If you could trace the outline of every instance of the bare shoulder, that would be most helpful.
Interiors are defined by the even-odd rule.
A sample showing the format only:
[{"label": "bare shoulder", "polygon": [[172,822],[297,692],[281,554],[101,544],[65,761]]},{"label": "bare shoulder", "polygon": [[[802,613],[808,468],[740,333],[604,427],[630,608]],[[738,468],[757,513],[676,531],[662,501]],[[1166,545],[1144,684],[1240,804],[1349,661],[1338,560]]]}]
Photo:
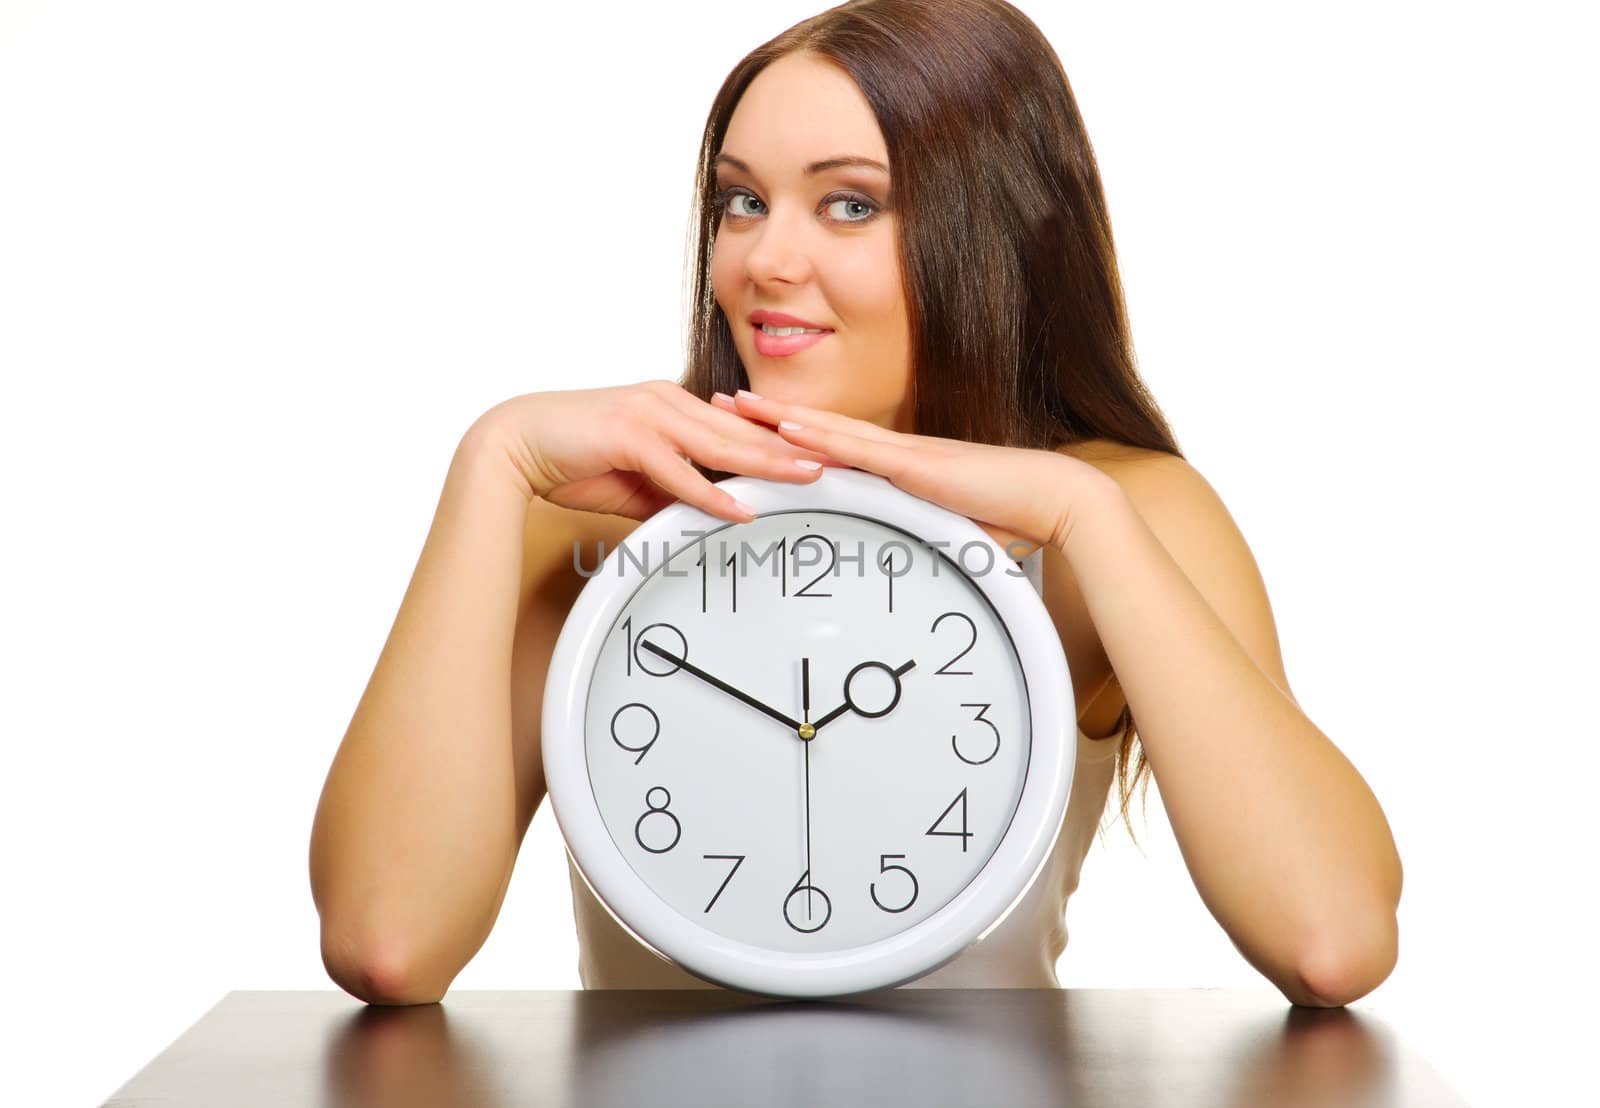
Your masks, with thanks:
[{"label": "bare shoulder", "polygon": [[1090,465],[1115,480],[1154,530],[1171,532],[1179,522],[1206,534],[1208,541],[1230,540],[1235,549],[1243,542],[1220,495],[1203,474],[1185,458],[1173,453],[1100,440],[1057,447],[1057,451]]},{"label": "bare shoulder", "polygon": [[[1285,671],[1277,629],[1264,577],[1246,538],[1218,490],[1191,462],[1174,454],[1111,443],[1096,442],[1061,448],[1061,452],[1094,466],[1116,481],[1148,528],[1254,662],[1292,703],[1294,699]],[[1118,696],[1107,689],[1108,700]]]},{"label": "bare shoulder", "polygon": [[[1078,720],[1084,732],[1097,740],[1113,740],[1122,736],[1122,712],[1128,702],[1075,577],[1070,564],[1059,550],[1046,551],[1046,597],[1058,624],[1077,683],[1078,665],[1086,670],[1085,691],[1080,695]],[[1107,439],[1090,439],[1057,446],[1055,452],[1094,467],[1115,481],[1142,515],[1154,519],[1173,519],[1207,498],[1196,494],[1199,487],[1210,488],[1183,457],[1168,452],[1127,445]],[[1051,589],[1051,574],[1056,582]]]},{"label": "bare shoulder", "polygon": [[1156,471],[1177,464],[1186,464],[1183,459],[1168,452],[1139,447],[1103,439],[1094,439],[1058,445],[1056,452],[1093,466],[1120,482],[1122,477],[1136,472],[1141,473]]},{"label": "bare shoulder", "polygon": [[1207,479],[1186,459],[1178,454],[1102,440],[1094,440],[1056,448],[1058,452],[1090,465],[1113,480],[1153,525],[1157,516],[1164,516],[1175,523],[1182,519],[1195,524],[1216,526],[1233,523],[1220,496]]}]

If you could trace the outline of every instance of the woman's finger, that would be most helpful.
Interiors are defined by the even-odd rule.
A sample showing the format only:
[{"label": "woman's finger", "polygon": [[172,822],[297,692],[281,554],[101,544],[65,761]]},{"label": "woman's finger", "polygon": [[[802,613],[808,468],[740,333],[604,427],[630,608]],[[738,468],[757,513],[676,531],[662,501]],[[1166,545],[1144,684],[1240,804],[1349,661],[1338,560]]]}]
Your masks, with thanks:
[{"label": "woman's finger", "polygon": [[[839,413],[767,399],[741,389],[734,398],[736,409],[740,414],[776,428],[782,419],[799,422],[806,426],[834,432],[841,432],[874,442],[900,442],[906,445],[918,437],[890,430],[870,421],[853,418]],[[921,441],[931,441],[924,437]]]},{"label": "woman's finger", "polygon": [[[820,475],[822,466],[839,463],[820,455],[818,468],[810,470],[794,465],[797,455],[775,450],[764,438],[781,439],[770,432],[758,431],[753,441],[740,432],[737,438],[726,436],[701,419],[682,415],[671,401],[665,406],[670,414],[654,422],[655,441],[642,443],[638,449],[647,477],[674,495],[712,514],[743,523],[754,515],[695,469],[691,459],[716,470],[793,483],[808,483]],[[750,426],[740,417],[729,417],[742,431]],[[702,409],[710,407],[696,400]]]},{"label": "woman's finger", "polygon": [[[676,445],[682,454],[713,469],[794,483],[808,482],[820,474],[820,469],[807,469],[794,465],[796,458],[811,456],[814,452],[801,447],[791,447],[794,453],[774,449],[766,438],[783,440],[770,432],[758,430],[756,438],[748,438],[741,429],[732,429],[734,434],[727,434],[699,419],[668,419],[656,429]],[[737,417],[730,417],[735,423],[749,425]],[[826,455],[816,457],[820,464]]]},{"label": "woman's finger", "polygon": [[794,457],[815,460],[826,466],[837,468],[852,468],[822,451],[806,448],[787,441],[772,428],[752,417],[750,413],[741,411],[736,405],[733,397],[720,392],[714,392],[710,402],[720,410],[726,411],[745,425],[756,429],[758,433],[776,438],[795,451]]},{"label": "woman's finger", "polygon": [[[754,511],[741,503],[729,493],[703,477],[679,452],[675,444],[659,435],[638,447],[637,468],[652,481],[680,500],[713,515],[737,522],[747,522],[756,517]],[[790,469],[805,476],[798,468],[790,465]],[[724,468],[713,463],[714,468]]]},{"label": "woman's finger", "polygon": [[789,443],[770,429],[746,419],[716,404],[702,401],[681,387],[675,386],[663,391],[662,396],[672,408],[689,418],[700,422],[716,432],[733,439],[759,445],[780,455],[791,469],[794,458],[806,458],[829,465],[831,460],[817,452]]}]

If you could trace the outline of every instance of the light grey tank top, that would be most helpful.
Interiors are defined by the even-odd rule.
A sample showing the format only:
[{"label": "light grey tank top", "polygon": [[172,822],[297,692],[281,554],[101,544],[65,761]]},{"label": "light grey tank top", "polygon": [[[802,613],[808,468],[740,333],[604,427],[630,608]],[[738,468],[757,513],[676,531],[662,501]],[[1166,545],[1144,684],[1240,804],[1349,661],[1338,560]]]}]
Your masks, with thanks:
[{"label": "light grey tank top", "polygon": [[[1068,941],[1065,914],[1067,900],[1077,888],[1082,864],[1101,822],[1115,770],[1116,739],[1092,740],[1079,728],[1076,733],[1077,755],[1069,802],[1055,842],[1037,879],[999,926],[932,973],[899,986],[903,988],[1029,988],[1060,987],[1054,968]],[[718,988],[655,954],[635,939],[598,899],[568,854],[568,863],[579,949],[579,977],[585,989]],[[1042,547],[1018,564],[1042,596]]]}]

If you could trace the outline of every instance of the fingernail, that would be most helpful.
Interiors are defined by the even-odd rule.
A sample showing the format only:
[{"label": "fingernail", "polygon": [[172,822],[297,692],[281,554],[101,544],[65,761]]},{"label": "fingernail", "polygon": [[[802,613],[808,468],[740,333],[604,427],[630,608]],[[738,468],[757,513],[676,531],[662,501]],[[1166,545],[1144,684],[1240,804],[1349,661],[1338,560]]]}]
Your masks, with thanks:
[{"label": "fingernail", "polygon": [[760,395],[745,389],[740,389],[736,391],[738,395],[744,397],[759,400],[763,398]]},{"label": "fingernail", "polygon": [[804,426],[795,422],[784,420],[780,420],[779,426],[784,429],[793,431],[804,429]]},{"label": "fingernail", "polygon": [[821,463],[808,459],[793,459],[796,466],[806,470],[816,470],[821,468]]},{"label": "fingernail", "polygon": [[744,513],[753,517],[758,515],[757,509],[736,499],[735,498],[734,503]]},{"label": "fingernail", "polygon": [[712,394],[713,399],[732,400],[732,398],[726,394],[719,391],[717,391]]}]

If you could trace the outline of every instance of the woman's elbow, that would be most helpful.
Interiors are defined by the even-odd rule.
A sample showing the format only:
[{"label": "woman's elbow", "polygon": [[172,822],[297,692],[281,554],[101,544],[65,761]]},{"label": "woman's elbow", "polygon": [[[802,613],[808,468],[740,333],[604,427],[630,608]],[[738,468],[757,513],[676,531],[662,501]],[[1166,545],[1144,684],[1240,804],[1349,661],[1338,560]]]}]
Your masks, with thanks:
[{"label": "woman's elbow", "polygon": [[1396,918],[1391,914],[1374,921],[1360,938],[1337,943],[1327,943],[1313,951],[1302,963],[1299,975],[1303,993],[1321,1007],[1338,1007],[1346,1005],[1372,992],[1390,976],[1398,961],[1398,928]]},{"label": "woman's elbow", "polygon": [[330,979],[350,995],[370,1005],[415,1005],[436,1003],[443,997],[448,985],[430,979],[392,945],[362,946],[325,933],[322,942],[322,961]]}]

